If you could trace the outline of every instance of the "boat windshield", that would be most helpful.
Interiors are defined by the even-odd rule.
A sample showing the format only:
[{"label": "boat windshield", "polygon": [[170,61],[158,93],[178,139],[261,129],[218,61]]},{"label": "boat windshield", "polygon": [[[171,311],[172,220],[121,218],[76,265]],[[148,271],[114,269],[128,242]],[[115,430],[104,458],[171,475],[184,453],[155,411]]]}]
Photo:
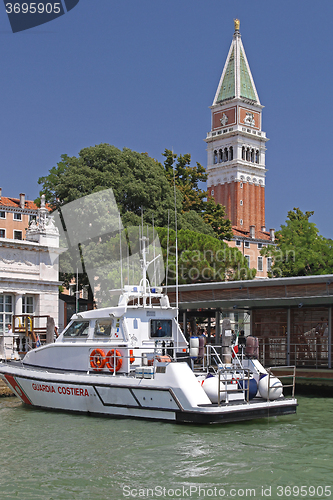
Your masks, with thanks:
[{"label": "boat windshield", "polygon": [[94,336],[99,337],[110,337],[111,333],[112,321],[111,319],[104,319],[102,320],[96,320],[94,330]]},{"label": "boat windshield", "polygon": [[75,321],[69,325],[68,329],[64,331],[63,336],[66,337],[87,337],[89,333],[89,321]]},{"label": "boat windshield", "polygon": [[172,320],[163,320],[153,319],[155,320],[151,320],[151,324],[150,335],[152,338],[171,337],[172,337]]}]

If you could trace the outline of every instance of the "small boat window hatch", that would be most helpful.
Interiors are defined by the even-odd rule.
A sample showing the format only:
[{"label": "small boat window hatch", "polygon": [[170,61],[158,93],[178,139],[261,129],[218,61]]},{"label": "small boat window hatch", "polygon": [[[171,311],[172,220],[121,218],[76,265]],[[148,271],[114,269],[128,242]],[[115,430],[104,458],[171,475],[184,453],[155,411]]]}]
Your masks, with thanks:
[{"label": "small boat window hatch", "polygon": [[69,326],[63,333],[63,337],[67,338],[71,338],[76,337],[84,338],[88,337],[89,331],[89,321],[84,321],[80,320],[82,321],[73,321]]},{"label": "small boat window hatch", "polygon": [[151,338],[159,338],[163,337],[163,338],[167,337],[171,338],[172,336],[172,320],[171,320],[153,319],[155,320],[150,320],[150,334]]},{"label": "small boat window hatch", "polygon": [[94,330],[94,336],[97,337],[101,337],[103,338],[110,337],[111,333],[111,330],[113,322],[111,319],[98,319],[100,320],[96,320]]}]

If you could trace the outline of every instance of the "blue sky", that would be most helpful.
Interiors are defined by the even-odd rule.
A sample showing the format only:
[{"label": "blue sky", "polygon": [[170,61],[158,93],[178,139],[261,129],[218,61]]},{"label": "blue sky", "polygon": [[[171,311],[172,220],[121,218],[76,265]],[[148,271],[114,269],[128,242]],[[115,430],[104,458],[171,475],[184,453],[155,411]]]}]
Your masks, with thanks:
[{"label": "blue sky", "polygon": [[206,145],[203,140],[210,129],[210,107],[214,96],[233,35],[233,18],[240,17],[242,39],[261,102],[265,107],[263,111],[263,129],[271,140],[267,143],[266,164],[268,170],[266,180],[266,226],[278,229],[285,220],[288,211],[294,207],[316,211],[312,219],[325,237],[333,238],[333,220],[330,214],[333,180],[332,164],[333,150],[333,118],[332,65],[333,31],[330,24],[333,14],[333,1],[259,0],[121,0],[81,0],[73,10],[60,18],[37,28],[13,34],[2,2],[0,8],[1,119],[0,124],[1,177],[2,195],[16,197],[23,191],[33,200],[40,190],[36,181],[58,162],[61,154],[77,155],[81,148],[105,142],[147,153],[161,162],[164,148],[173,148],[176,153],[190,153],[193,160],[206,165]]}]

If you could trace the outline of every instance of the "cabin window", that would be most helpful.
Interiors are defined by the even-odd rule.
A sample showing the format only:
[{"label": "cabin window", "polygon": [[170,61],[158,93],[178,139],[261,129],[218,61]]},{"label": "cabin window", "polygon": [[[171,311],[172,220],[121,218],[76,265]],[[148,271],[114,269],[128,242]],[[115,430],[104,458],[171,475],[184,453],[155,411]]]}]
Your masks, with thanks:
[{"label": "cabin window", "polygon": [[73,337],[87,337],[89,333],[89,322],[87,321],[74,321],[74,322],[70,324],[68,328],[64,331],[63,336],[72,338]]},{"label": "cabin window", "polygon": [[96,320],[94,330],[94,336],[99,337],[110,337],[111,333],[112,321],[111,319],[105,319],[103,320]]},{"label": "cabin window", "polygon": [[153,319],[155,320],[151,320],[151,325],[150,334],[151,338],[172,337],[172,320],[163,320]]}]

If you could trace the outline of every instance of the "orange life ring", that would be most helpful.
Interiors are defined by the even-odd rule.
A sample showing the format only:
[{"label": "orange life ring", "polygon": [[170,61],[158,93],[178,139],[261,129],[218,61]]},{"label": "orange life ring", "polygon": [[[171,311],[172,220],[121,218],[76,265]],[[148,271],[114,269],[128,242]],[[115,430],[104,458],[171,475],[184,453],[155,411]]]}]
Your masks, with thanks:
[{"label": "orange life ring", "polygon": [[134,353],[133,355],[133,351],[132,348],[129,352],[130,356],[130,363],[132,364],[135,360]]},{"label": "orange life ring", "polygon": [[92,351],[90,355],[90,366],[96,371],[100,371],[104,368],[106,361],[105,351],[101,349],[97,348]]},{"label": "orange life ring", "polygon": [[116,365],[115,370],[117,373],[120,369],[122,365],[123,360],[122,359],[121,353],[117,350],[115,352],[115,357],[114,354],[114,349],[113,349],[109,351],[108,352],[106,356],[106,365],[109,370],[113,373],[114,371],[114,357],[116,361]]}]

